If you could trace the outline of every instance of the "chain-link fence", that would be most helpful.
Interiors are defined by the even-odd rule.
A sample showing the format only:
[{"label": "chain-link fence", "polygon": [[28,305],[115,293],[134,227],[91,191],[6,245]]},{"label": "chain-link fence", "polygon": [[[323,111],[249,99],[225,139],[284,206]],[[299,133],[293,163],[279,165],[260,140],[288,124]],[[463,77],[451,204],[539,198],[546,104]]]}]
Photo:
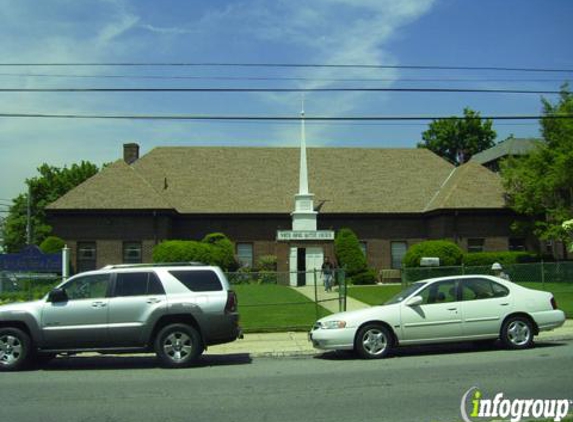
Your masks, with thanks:
[{"label": "chain-link fence", "polygon": [[305,272],[273,272],[267,271],[226,273],[227,278],[238,295],[241,324],[246,332],[261,331],[308,330],[316,320],[333,312],[341,311],[346,309],[346,280],[344,271],[340,270],[334,272],[332,292],[325,292],[324,279],[320,270]]},{"label": "chain-link fence", "polygon": [[10,272],[0,272],[0,304],[19,301],[26,301],[39,299],[46,295],[53,287],[62,281],[62,277],[56,274],[36,273]]},{"label": "chain-link fence", "polygon": [[[529,263],[509,265],[503,267],[503,271],[508,275],[510,280],[516,283],[529,285],[532,284],[542,289],[550,285],[552,289],[560,286],[564,289],[570,290],[573,285],[573,261],[563,261],[561,262],[549,262]],[[408,284],[420,280],[429,278],[458,275],[485,274],[493,274],[490,265],[486,266],[467,266],[406,268],[402,270],[402,284]]]},{"label": "chain-link fence", "polygon": [[[561,261],[559,262],[547,262],[516,264],[504,266],[503,270],[509,277],[511,281],[528,288],[550,292],[553,294],[559,306],[566,314],[568,318],[573,318],[573,261]],[[455,267],[427,267],[402,269],[402,281],[404,285],[423,279],[446,276],[481,274],[492,274],[491,266],[459,266]]]},{"label": "chain-link fence", "polygon": [[[273,272],[267,271],[226,273],[227,278],[238,295],[241,324],[246,332],[301,330],[308,330],[316,320],[331,313],[346,310],[346,280],[344,271],[340,270],[334,272],[332,292],[325,292],[324,280],[320,269],[315,271],[294,273],[286,272]],[[52,274],[0,272],[0,304],[13,302],[35,300],[42,298],[56,285],[61,281],[61,276]]]}]

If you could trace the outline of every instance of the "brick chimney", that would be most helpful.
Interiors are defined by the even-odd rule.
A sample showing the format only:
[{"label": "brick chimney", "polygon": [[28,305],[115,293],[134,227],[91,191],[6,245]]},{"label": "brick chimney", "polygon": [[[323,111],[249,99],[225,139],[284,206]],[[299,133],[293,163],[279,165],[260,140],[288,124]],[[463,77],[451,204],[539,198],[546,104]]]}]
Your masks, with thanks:
[{"label": "brick chimney", "polygon": [[123,158],[125,162],[129,165],[130,165],[139,159],[139,145],[136,143],[125,143],[127,144],[123,144]]}]

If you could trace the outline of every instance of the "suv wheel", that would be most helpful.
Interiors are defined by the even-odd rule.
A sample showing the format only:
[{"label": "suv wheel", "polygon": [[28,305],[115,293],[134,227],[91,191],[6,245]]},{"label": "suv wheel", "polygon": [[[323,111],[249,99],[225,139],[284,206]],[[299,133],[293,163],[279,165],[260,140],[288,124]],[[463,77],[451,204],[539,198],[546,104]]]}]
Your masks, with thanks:
[{"label": "suv wheel", "polygon": [[189,366],[202,353],[203,349],[200,336],[196,329],[186,324],[171,324],[161,329],[156,338],[155,343],[155,351],[162,365],[166,367],[176,368]]},{"label": "suv wheel", "polygon": [[30,337],[22,330],[15,328],[0,328],[0,371],[15,371],[25,367],[30,359],[32,343]]}]

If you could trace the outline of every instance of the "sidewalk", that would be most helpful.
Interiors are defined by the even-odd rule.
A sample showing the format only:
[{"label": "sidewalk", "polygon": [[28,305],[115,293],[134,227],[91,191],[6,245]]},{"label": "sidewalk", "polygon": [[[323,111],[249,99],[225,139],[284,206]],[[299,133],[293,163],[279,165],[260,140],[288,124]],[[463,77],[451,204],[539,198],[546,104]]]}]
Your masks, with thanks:
[{"label": "sidewalk", "polygon": [[[307,333],[303,332],[286,332],[284,333],[263,333],[245,334],[244,338],[231,343],[209,347],[206,354],[248,354],[252,357],[299,357],[313,355],[321,352],[313,348],[311,344],[307,339]],[[573,340],[573,319],[568,319],[562,327],[552,331],[543,332],[536,338],[536,342]],[[314,296],[314,289],[312,293]]]},{"label": "sidewalk", "polygon": [[[296,291],[304,295],[314,301],[315,299],[315,292],[318,297],[318,300],[323,307],[334,313],[339,312],[339,291],[325,292],[324,290],[324,286],[320,285],[316,286],[316,293],[314,285],[306,285],[308,286],[295,287],[291,287]],[[349,311],[357,310],[367,308],[371,306],[355,299],[347,295],[346,300],[346,310]]]}]

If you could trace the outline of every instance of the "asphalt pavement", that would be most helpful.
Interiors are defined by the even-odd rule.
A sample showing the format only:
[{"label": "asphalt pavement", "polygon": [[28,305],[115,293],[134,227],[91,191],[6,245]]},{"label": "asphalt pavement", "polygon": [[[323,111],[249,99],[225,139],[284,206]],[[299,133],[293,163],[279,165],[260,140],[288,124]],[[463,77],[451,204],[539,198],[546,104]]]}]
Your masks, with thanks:
[{"label": "asphalt pavement", "polygon": [[460,421],[462,398],[472,387],[478,387],[483,399],[491,399],[500,393],[510,399],[573,399],[571,371],[573,364],[573,341],[538,342],[537,348],[519,351],[510,351],[493,348],[478,349],[469,344],[410,348],[405,348],[387,359],[371,361],[357,360],[352,354],[328,353],[312,358],[254,358],[244,353],[204,355],[194,367],[177,370],[161,370],[153,357],[82,357],[58,358],[40,370],[0,374],[1,421],[26,422],[203,422],[224,421],[249,422],[338,421],[447,422]]}]

